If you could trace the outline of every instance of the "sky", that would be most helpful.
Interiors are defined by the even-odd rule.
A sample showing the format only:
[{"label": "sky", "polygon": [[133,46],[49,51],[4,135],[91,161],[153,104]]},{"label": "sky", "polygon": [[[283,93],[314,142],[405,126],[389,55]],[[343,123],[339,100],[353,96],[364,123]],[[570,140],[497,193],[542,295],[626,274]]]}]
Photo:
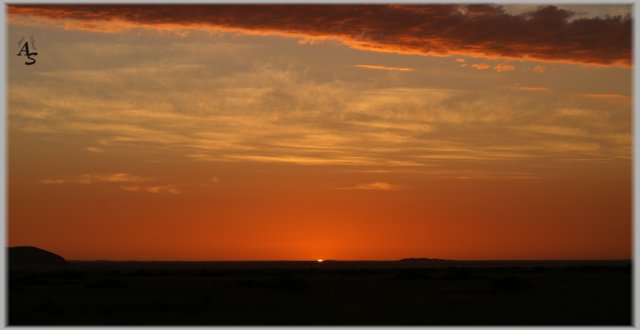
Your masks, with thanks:
[{"label": "sky", "polygon": [[[397,5],[8,5],[8,245],[35,245],[74,260],[391,260],[416,257],[468,260],[513,259],[629,259],[632,250],[631,5]],[[25,66],[26,57],[17,55],[27,40],[37,63]]]}]

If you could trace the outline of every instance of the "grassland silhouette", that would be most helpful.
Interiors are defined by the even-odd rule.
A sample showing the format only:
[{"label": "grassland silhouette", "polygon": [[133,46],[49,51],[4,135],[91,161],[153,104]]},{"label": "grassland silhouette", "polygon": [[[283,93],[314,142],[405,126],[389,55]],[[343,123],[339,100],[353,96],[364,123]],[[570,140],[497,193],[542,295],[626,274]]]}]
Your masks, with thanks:
[{"label": "grassland silhouette", "polygon": [[9,248],[9,325],[631,325],[631,262],[625,261],[460,261],[419,258],[385,261],[210,262],[157,262],[69,261],[53,253],[33,247]]}]

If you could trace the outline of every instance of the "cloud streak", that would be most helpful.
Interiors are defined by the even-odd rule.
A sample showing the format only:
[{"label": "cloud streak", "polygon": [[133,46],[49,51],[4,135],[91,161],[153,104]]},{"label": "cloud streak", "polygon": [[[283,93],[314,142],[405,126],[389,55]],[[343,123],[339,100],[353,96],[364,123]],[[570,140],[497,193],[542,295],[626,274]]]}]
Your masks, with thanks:
[{"label": "cloud streak", "polygon": [[398,185],[392,184],[385,182],[374,182],[372,183],[365,183],[359,184],[355,186],[349,187],[337,188],[340,190],[371,190],[386,191],[390,191],[402,189],[402,187]]},{"label": "cloud streak", "polygon": [[488,64],[484,63],[478,63],[480,64],[476,64],[470,65],[474,68],[478,70],[486,70],[490,68],[490,66]]},{"label": "cloud streak", "polygon": [[586,94],[581,94],[581,96],[586,97],[604,99],[623,99],[628,98],[630,97],[625,95],[614,93],[584,93]]},{"label": "cloud streak", "polygon": [[496,72],[505,72],[512,71],[515,69],[515,65],[499,64],[494,67],[494,68]]},{"label": "cloud streak", "polygon": [[47,179],[40,180],[40,183],[50,185],[73,184],[79,184],[86,185],[106,183],[109,184],[125,184],[120,186],[123,190],[133,192],[144,192],[156,194],[166,193],[171,194],[177,194],[181,193],[178,185],[141,185],[140,183],[152,181],[152,179],[126,173],[109,173],[105,174],[83,174],[70,177]]},{"label": "cloud streak", "polygon": [[181,31],[187,29],[227,30],[255,34],[284,35],[310,39],[336,39],[353,48],[375,51],[430,55],[449,55],[460,54],[493,58],[527,59],[607,65],[630,65],[632,20],[629,16],[589,17],[578,17],[574,12],[553,6],[544,6],[519,14],[510,14],[499,5],[430,5],[8,5],[8,13],[13,24],[27,24],[19,18],[40,17],[68,29],[79,29],[106,32],[114,32],[135,28]]},{"label": "cloud streak", "polygon": [[355,66],[358,67],[368,69],[381,70],[398,71],[402,71],[404,72],[409,71],[413,71],[413,69],[409,68],[397,67],[393,67],[378,65],[367,65],[359,64]]},{"label": "cloud streak", "polygon": [[156,194],[164,193],[173,194],[180,194],[181,192],[176,185],[151,186],[146,187],[140,186],[134,185],[136,186],[122,186],[121,188],[126,191],[135,192],[144,192]]},{"label": "cloud streak", "polygon": [[46,184],[61,184],[70,183],[83,184],[106,183],[125,183],[140,182],[148,180],[139,176],[126,173],[110,173],[108,174],[84,174],[72,177],[64,178],[45,179],[40,181],[41,183]]},{"label": "cloud streak", "polygon": [[547,91],[551,90],[547,87],[541,86],[531,86],[521,85],[511,86],[510,88],[523,91],[531,91],[538,92]]}]

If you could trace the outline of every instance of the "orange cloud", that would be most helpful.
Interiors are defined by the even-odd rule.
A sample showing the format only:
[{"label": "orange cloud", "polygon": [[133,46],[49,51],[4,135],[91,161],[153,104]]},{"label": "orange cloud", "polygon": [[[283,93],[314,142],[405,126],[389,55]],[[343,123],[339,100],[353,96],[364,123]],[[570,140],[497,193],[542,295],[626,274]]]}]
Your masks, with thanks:
[{"label": "orange cloud", "polygon": [[544,73],[546,69],[544,66],[543,66],[538,65],[533,67],[533,71],[537,73]]},{"label": "orange cloud", "polygon": [[628,96],[622,94],[612,93],[584,93],[586,94],[581,94],[581,96],[588,97],[596,98],[609,99],[616,99],[627,98]]},{"label": "orange cloud", "polygon": [[410,68],[396,67],[390,67],[378,65],[359,65],[361,64],[355,66],[357,67],[369,69],[383,70],[400,71],[412,71],[414,70]]},{"label": "orange cloud", "polygon": [[397,185],[392,184],[385,182],[374,182],[372,183],[367,183],[359,184],[355,186],[351,187],[339,188],[341,190],[377,190],[386,191],[397,190],[401,189],[401,187]]},{"label": "orange cloud", "polygon": [[73,177],[66,178],[46,179],[40,181],[41,183],[46,184],[57,184],[72,183],[83,184],[106,183],[114,183],[135,182],[139,182],[149,180],[139,176],[126,173],[112,173],[108,174],[84,174]]},{"label": "orange cloud", "polygon": [[136,186],[122,186],[121,188],[126,191],[135,192],[146,192],[156,194],[164,193],[175,194],[180,194],[180,190],[178,189],[176,185],[166,185],[162,186],[152,186],[148,187]]},{"label": "orange cloud", "polygon": [[488,64],[484,63],[479,63],[481,64],[476,64],[470,65],[474,68],[478,70],[486,70],[490,68],[490,66]]},{"label": "orange cloud", "polygon": [[112,32],[133,28],[149,28],[179,32],[183,29],[223,29],[248,33],[286,35],[310,39],[334,38],[354,48],[376,51],[430,55],[447,55],[460,54],[496,58],[511,58],[609,65],[631,65],[631,17],[616,16],[574,19],[574,13],[554,6],[542,6],[532,11],[516,15],[508,14],[500,5],[452,5],[440,4],[418,5],[293,5],[286,4],[252,5],[35,5],[12,5],[7,6],[10,20],[16,25],[20,17],[42,17],[65,28]]},{"label": "orange cloud", "polygon": [[499,64],[494,67],[494,68],[496,72],[504,72],[511,71],[515,69],[515,65]]},{"label": "orange cloud", "polygon": [[152,179],[126,173],[110,173],[106,174],[83,174],[71,177],[62,178],[46,179],[40,180],[40,183],[45,184],[52,184],[56,185],[73,183],[71,184],[80,184],[84,185],[104,183],[113,184],[130,184],[121,187],[124,191],[139,192],[145,192],[157,194],[162,193],[179,194],[180,192],[177,185],[156,185],[150,186],[130,185],[153,180]]},{"label": "orange cloud", "polygon": [[549,91],[549,88],[541,86],[515,86],[511,88],[524,91]]}]

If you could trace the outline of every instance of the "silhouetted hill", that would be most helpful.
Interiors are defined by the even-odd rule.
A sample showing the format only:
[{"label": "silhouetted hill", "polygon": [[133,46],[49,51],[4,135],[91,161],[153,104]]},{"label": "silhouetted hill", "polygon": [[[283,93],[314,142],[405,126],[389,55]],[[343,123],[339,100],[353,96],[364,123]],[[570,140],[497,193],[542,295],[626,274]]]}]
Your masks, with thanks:
[{"label": "silhouetted hill", "polygon": [[432,258],[405,258],[397,261],[400,261],[398,262],[413,263],[433,262],[434,262],[453,261],[451,260],[440,259]]},{"label": "silhouetted hill", "polygon": [[68,262],[63,257],[48,251],[32,246],[20,246],[16,247],[9,247],[8,251],[9,267],[20,267],[25,266],[32,267],[36,267],[40,266],[44,267],[51,266],[64,265]]}]

